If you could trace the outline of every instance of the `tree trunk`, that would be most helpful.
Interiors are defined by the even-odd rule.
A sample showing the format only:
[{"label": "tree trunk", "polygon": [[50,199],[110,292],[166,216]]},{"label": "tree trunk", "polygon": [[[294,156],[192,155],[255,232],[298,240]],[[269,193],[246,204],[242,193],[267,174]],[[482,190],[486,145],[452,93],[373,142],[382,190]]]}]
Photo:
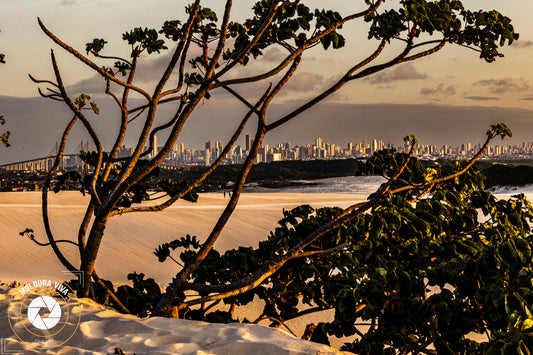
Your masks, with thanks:
[{"label": "tree trunk", "polygon": [[91,280],[99,248],[108,219],[107,215],[104,217],[97,217],[94,222],[83,254],[80,269],[82,273],[78,287],[77,294],[78,297],[88,297],[91,284]]}]

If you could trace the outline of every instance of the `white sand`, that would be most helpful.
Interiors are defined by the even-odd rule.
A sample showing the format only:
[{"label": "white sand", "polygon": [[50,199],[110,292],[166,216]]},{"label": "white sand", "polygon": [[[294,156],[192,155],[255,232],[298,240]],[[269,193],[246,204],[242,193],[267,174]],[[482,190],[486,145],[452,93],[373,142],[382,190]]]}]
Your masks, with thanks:
[{"label": "white sand", "polygon": [[[222,325],[154,318],[143,320],[119,315],[83,300],[82,322],[74,337],[62,349],[60,353],[71,354],[101,352],[112,352],[115,345],[127,352],[145,353],[238,354],[316,354],[333,352],[331,348],[300,340],[281,330],[240,324]],[[130,214],[114,217],[108,225],[96,266],[97,271],[101,277],[117,282],[127,281],[127,274],[133,271],[143,272],[165,286],[178,269],[170,260],[160,264],[152,253],[158,245],[189,234],[205,240],[228,200],[221,194],[201,194],[198,204],[181,201],[163,212]],[[74,278],[57,260],[50,247],[40,247],[18,233],[26,228],[32,228],[39,242],[47,242],[41,216],[41,194],[36,192],[0,193],[0,236],[3,246],[0,250],[0,281],[17,280],[23,282],[32,278],[44,276],[66,280]],[[222,251],[239,246],[257,246],[277,225],[283,210],[307,203],[314,207],[331,206],[347,207],[366,198],[365,194],[333,194],[271,193],[265,194],[244,194],[236,210],[216,245],[217,249]],[[89,199],[76,192],[50,193],[50,218],[56,239],[77,240],[77,229],[84,214],[84,205]],[[331,310],[313,315],[305,319],[296,319],[286,323],[297,336],[301,336],[307,323],[333,320],[333,314]],[[15,348],[31,349],[31,345],[16,341],[4,318],[0,323],[0,337],[9,338],[6,349]],[[261,306],[255,302],[251,307],[237,310],[236,317],[254,319],[259,315]],[[77,248],[69,244],[62,244],[65,255],[76,265],[78,258]],[[7,308],[7,297],[4,292],[0,299],[0,308]],[[344,342],[334,341],[333,346],[338,347]]]},{"label": "white sand", "polygon": [[[195,235],[201,240],[206,239],[228,200],[221,194],[201,194],[197,204],[181,200],[166,210],[155,213],[132,213],[112,218],[108,224],[96,264],[96,269],[100,277],[118,282],[127,281],[127,274],[134,271],[145,273],[147,277],[152,277],[163,285],[168,283],[177,271],[177,265],[168,259],[165,263],[159,263],[153,252],[157,246],[188,234]],[[0,193],[0,269],[0,281],[20,281],[39,276],[48,276],[62,279],[76,278],[72,275],[62,273],[65,269],[56,258],[50,247],[41,247],[18,234],[26,228],[34,229],[37,241],[47,242],[41,215],[41,194],[37,192]],[[215,246],[217,250],[222,251],[240,246],[257,246],[277,225],[277,221],[282,218],[282,208],[288,209],[303,204],[309,204],[314,207],[331,206],[345,207],[364,199],[365,195],[341,194],[309,194],[274,193],[270,194],[243,194],[237,208]],[[49,215],[56,240],[63,239],[77,241],[78,228],[85,211],[84,206],[89,200],[78,192],[63,192],[49,195]],[[79,258],[77,247],[70,244],[63,244],[62,249],[69,260],[77,267]]]},{"label": "white sand", "polygon": [[22,342],[14,337],[7,318],[7,311],[11,297],[7,288],[0,287],[0,336],[3,340],[1,345],[3,354],[11,354],[23,352],[25,354],[104,354],[113,353],[116,346],[128,354],[228,354],[234,355],[243,354],[263,354],[267,355],[284,354],[302,355],[307,354],[341,354],[332,348],[296,338],[281,330],[259,325],[249,325],[238,323],[227,325],[156,317],[147,319],[139,319],[133,316],[122,315],[86,299],[82,300],[76,311],[82,311],[78,329],[75,328],[77,319],[68,322],[66,327],[73,326],[73,335],[64,345],[50,349],[41,349],[47,343]]},{"label": "white sand", "polygon": [[[47,353],[75,354],[112,353],[116,345],[128,353],[175,354],[317,354],[334,352],[332,348],[299,340],[281,330],[259,326],[239,324],[225,325],[156,318],[142,320],[129,316],[120,315],[86,300],[81,300],[81,326],[63,347],[51,350]],[[155,213],[129,214],[113,218],[108,225],[96,266],[101,277],[117,282],[126,281],[127,274],[135,270],[155,279],[162,285],[166,284],[178,270],[172,262],[159,263],[152,252],[160,244],[190,234],[205,240],[227,201],[222,194],[202,194],[198,203],[194,204],[182,200],[163,212]],[[19,237],[18,233],[26,228],[34,228],[37,240],[46,242],[41,214],[40,193],[0,193],[0,281],[22,281],[41,276],[55,277],[62,280],[73,279],[72,275],[63,272],[64,268],[57,260],[49,247],[39,247],[26,238]],[[281,217],[283,208],[288,209],[306,203],[314,207],[329,206],[345,207],[365,199],[366,194],[337,194],[273,193],[269,194],[244,194],[236,211],[216,244],[216,248],[222,251],[238,246],[255,246],[273,230]],[[76,240],[78,226],[84,214],[84,205],[89,199],[76,192],[63,192],[50,195],[50,216],[56,239]],[[25,354],[42,353],[32,349],[32,344],[16,341],[6,319],[9,299],[6,289],[0,288],[0,338],[7,339],[0,350],[7,353],[13,349],[24,350]],[[286,323],[300,337],[307,322],[331,321],[334,312],[330,310],[312,315],[306,319],[297,319]],[[246,309],[238,309],[235,315],[241,319],[258,317],[261,305],[256,304]],[[65,255],[75,263],[78,259],[76,246],[64,244]],[[332,345],[337,348],[344,342],[339,339],[332,339]],[[501,194],[500,199],[509,197]],[[525,191],[530,199],[532,194]]]}]

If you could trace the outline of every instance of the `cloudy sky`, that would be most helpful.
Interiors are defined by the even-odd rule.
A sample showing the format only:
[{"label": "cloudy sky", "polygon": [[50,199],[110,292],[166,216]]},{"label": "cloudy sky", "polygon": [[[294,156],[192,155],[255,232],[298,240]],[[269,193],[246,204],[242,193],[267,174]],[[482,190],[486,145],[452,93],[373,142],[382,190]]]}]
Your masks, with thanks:
[{"label": "cloudy sky", "polygon": [[[405,130],[425,134],[420,140],[437,144],[479,141],[487,127],[470,124],[475,121],[486,125],[487,118],[507,122],[511,128],[516,124],[515,139],[528,139],[528,130],[533,133],[533,24],[529,21],[533,10],[533,2],[521,0],[463,0],[465,7],[472,9],[496,9],[511,18],[521,40],[503,50],[505,57],[489,64],[479,59],[477,53],[468,49],[449,45],[435,55],[386,70],[375,75],[349,84],[327,102],[327,120],[324,125],[324,110],[317,109],[309,113],[309,123],[303,117],[299,119],[299,129],[276,132],[266,142],[274,145],[276,139],[293,140],[296,144],[311,143],[316,133],[339,140],[338,144],[365,139],[380,138],[400,143]],[[102,90],[101,80],[52,43],[39,29],[36,18],[40,17],[50,30],[83,53],[85,44],[97,36],[109,41],[104,54],[128,55],[128,45],[121,41],[121,33],[138,26],[159,28],[163,21],[170,19],[184,19],[183,8],[186,2],[171,0],[16,0],[0,0],[0,52],[6,54],[7,64],[0,66],[0,112],[8,121],[5,127],[12,132],[12,147],[0,153],[0,163],[20,159],[29,159],[53,146],[70,115],[59,104],[38,99],[37,88],[28,78],[28,73],[42,79],[53,79],[49,56],[51,47],[55,50],[67,86],[72,97],[84,91],[98,97]],[[292,81],[277,99],[274,111],[280,113],[309,98],[335,81],[348,68],[372,52],[377,43],[367,40],[367,24],[359,23],[344,27],[342,31],[348,41],[345,49],[324,52],[318,47],[307,54]],[[206,123],[210,127],[230,127],[241,111],[228,103],[228,98],[222,95],[206,102],[197,115],[199,122],[208,122],[201,113],[216,112],[220,117],[216,124]],[[136,83],[150,87],[153,76],[160,72],[169,54],[164,53],[159,57],[143,58]],[[232,75],[257,72],[274,66],[284,54],[278,48],[266,52],[263,59]],[[218,129],[213,132],[191,123],[192,132],[181,140],[192,146],[201,147],[204,139],[222,140],[226,135],[208,137],[206,131],[216,136]],[[105,134],[110,134],[110,127],[116,127],[115,110],[103,111],[96,124]],[[444,133],[432,117],[432,112],[449,112],[455,126]],[[344,15],[354,12],[354,0],[332,0],[327,4]],[[236,19],[244,18],[252,1],[239,0],[233,12]],[[265,88],[268,83],[240,89],[251,97]],[[323,8],[323,1],[305,1],[311,7]],[[398,47],[393,46],[383,55],[389,58],[398,51]],[[212,0],[204,3],[217,9],[222,1]],[[349,130],[339,130],[339,122],[349,126]],[[72,138],[77,141],[82,136],[81,129],[79,135]],[[370,126],[368,130],[357,129],[363,126]],[[373,120],[379,124],[367,124]]]}]

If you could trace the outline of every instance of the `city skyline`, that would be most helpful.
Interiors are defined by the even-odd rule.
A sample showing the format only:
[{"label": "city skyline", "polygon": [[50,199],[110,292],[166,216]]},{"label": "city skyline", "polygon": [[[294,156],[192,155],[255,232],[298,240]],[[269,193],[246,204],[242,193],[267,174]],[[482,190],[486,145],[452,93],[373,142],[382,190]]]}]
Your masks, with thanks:
[{"label": "city skyline", "polygon": [[[406,151],[410,148],[405,142],[401,147],[377,138],[357,142],[348,142],[344,147],[335,143],[327,142],[320,137],[316,137],[313,144],[299,145],[289,142],[281,142],[273,146],[266,144],[262,145],[254,164],[293,160],[314,160],[368,158],[376,151],[394,148],[400,151]],[[222,141],[210,140],[204,143],[204,149],[189,148],[179,142],[174,145],[172,150],[163,163],[161,167],[211,165],[221,154],[225,147]],[[415,144],[414,156],[421,159],[432,160],[439,158],[461,160],[472,158],[479,150],[482,143],[465,142],[457,146],[450,146],[446,144],[440,147],[430,144]],[[505,142],[492,142],[480,159],[507,159],[516,160],[533,158],[533,141],[519,144],[504,144]],[[0,169],[11,170],[45,171],[52,165],[55,153],[51,152],[50,156],[31,159],[25,161],[0,164]],[[251,135],[245,135],[243,144],[235,144],[224,158],[221,164],[243,164],[253,141]],[[78,154],[64,154],[60,169],[85,166]],[[130,156],[135,148],[122,145],[116,158],[125,158]],[[146,158],[154,157],[162,147],[157,147],[157,138],[155,134],[153,147],[145,147],[145,151],[150,150]],[[82,142],[76,147],[87,152],[91,150],[90,141]],[[55,146],[57,152],[58,142]]]},{"label": "city skyline", "polygon": [[[270,132],[265,141],[270,143],[286,139],[300,142],[316,135],[316,129],[334,140],[379,136],[391,141],[401,142],[402,137],[410,133],[416,134],[420,141],[453,144],[457,141],[480,140],[490,124],[505,122],[514,131],[512,142],[527,141],[526,135],[533,130],[533,29],[529,17],[533,4],[512,0],[504,2],[466,0],[463,5],[468,8],[496,9],[510,17],[521,39],[501,49],[505,56],[489,64],[479,59],[476,53],[458,46],[446,46],[441,52],[416,62],[403,64],[362,80],[349,84],[326,102],[309,111],[282,130]],[[84,91],[94,97],[100,108],[100,117],[93,117],[95,127],[105,135],[119,126],[114,119],[117,110],[104,99],[102,81],[60,50],[40,31],[36,20],[39,16],[52,31],[83,53],[86,43],[99,36],[109,41],[105,54],[122,54],[128,51],[120,38],[121,34],[137,26],[160,27],[164,20],[183,17],[183,5],[169,0],[158,0],[155,4],[132,0],[125,6],[124,1],[92,0],[81,2],[69,0],[50,0],[45,2],[33,0],[15,1],[0,0],[3,10],[0,14],[0,48],[6,55],[6,64],[0,66],[0,108],[7,121],[3,129],[11,131],[11,147],[2,151],[0,163],[30,158],[51,147],[59,137],[71,113],[59,104],[38,97],[37,86],[29,80],[28,73],[45,80],[53,77],[49,56],[50,49],[54,49],[65,78],[65,85],[71,96]],[[268,120],[274,120],[330,85],[354,62],[375,50],[376,42],[367,39],[368,24],[363,22],[342,28],[348,43],[342,50],[324,52],[319,45],[303,58],[301,67],[276,101],[272,103]],[[220,133],[219,140],[226,139],[245,108],[226,94],[214,92],[210,100],[205,102],[194,118],[200,118],[200,123],[191,122],[185,138],[190,146],[194,140],[199,145],[215,131]],[[159,56],[143,57],[138,72],[140,83],[149,87],[168,59],[168,51]],[[273,48],[247,67],[239,68],[239,76],[274,67],[283,56],[280,48]],[[347,0],[339,0],[329,6],[345,15],[366,5]],[[236,86],[237,90],[252,96],[263,91],[267,86]],[[240,6],[235,8],[233,15],[240,20],[249,15],[249,7]],[[74,142],[87,138],[76,126],[71,136]],[[222,10],[218,2],[213,0],[205,2],[219,14]],[[315,0],[306,2],[311,8],[324,6],[322,2]],[[218,120],[206,121],[214,115]]]}]

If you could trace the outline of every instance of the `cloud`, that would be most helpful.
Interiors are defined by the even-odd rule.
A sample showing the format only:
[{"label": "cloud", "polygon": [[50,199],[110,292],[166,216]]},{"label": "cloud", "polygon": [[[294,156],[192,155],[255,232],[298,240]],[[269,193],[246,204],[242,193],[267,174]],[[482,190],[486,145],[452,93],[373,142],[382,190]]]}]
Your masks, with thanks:
[{"label": "cloud", "polygon": [[523,79],[503,78],[505,79],[493,79],[481,80],[474,83],[473,86],[478,86],[487,87],[491,93],[496,94],[503,94],[509,92],[520,92],[529,90],[532,87]]},{"label": "cloud", "polygon": [[397,86],[396,85],[392,85],[389,84],[385,85],[380,85],[379,84],[378,89],[383,90],[387,89],[388,90],[393,90],[397,88]]},{"label": "cloud", "polygon": [[529,101],[533,101],[533,96],[525,96],[527,97],[523,97],[518,100]]},{"label": "cloud", "polygon": [[438,95],[444,95],[451,96],[456,94],[456,90],[454,85],[445,86],[445,84],[444,83],[440,83],[437,87],[433,88],[421,88],[420,90],[420,94],[427,96]]},{"label": "cloud", "polygon": [[[297,94],[306,94],[323,90],[333,82],[333,78],[326,78],[320,74],[308,72],[301,72],[293,75],[282,89],[282,92],[276,97],[283,102],[287,102],[293,99],[297,96],[301,97]],[[234,85],[232,88],[240,94],[250,100],[255,102],[265,91],[268,87],[271,81],[274,85],[281,79],[281,75],[279,75],[271,78],[267,81],[262,80],[244,84]],[[228,97],[227,96],[226,90],[218,89],[212,92],[212,98]]]},{"label": "cloud", "polygon": [[495,97],[476,96],[466,96],[465,99],[477,101],[484,101],[499,100],[499,98]]},{"label": "cloud", "polygon": [[[151,90],[155,83],[160,79],[170,61],[172,54],[171,50],[165,53],[156,57],[140,56],[135,74],[134,85],[138,85],[145,89]],[[69,86],[67,90],[79,93],[80,92],[91,94],[104,94],[105,88],[105,81],[100,74],[94,74],[91,78],[82,80]],[[199,55],[201,52],[199,48],[195,46],[190,48],[188,58]],[[176,85],[178,75],[174,74],[169,80],[169,85]],[[127,77],[119,73],[115,76],[122,81],[126,81]],[[104,65],[112,67],[113,61]],[[190,70],[190,65],[186,63],[186,70]],[[112,83],[111,86],[112,89],[118,85]]]},{"label": "cloud", "polygon": [[294,74],[287,84],[285,90],[290,91],[301,92],[312,91],[318,88],[322,88],[328,81],[321,75],[317,73],[305,72]]},{"label": "cloud", "polygon": [[76,96],[81,93],[90,94],[104,94],[105,92],[106,84],[104,79],[101,75],[97,74],[90,78],[82,80],[74,84],[67,87],[67,90],[71,95]]},{"label": "cloud", "polygon": [[62,0],[60,3],[61,6],[71,6],[76,4],[77,3],[73,0]]},{"label": "cloud", "polygon": [[512,44],[513,47],[520,48],[525,48],[532,47],[533,45],[533,41],[529,40],[526,41],[520,40],[516,41],[515,40]]},{"label": "cloud", "polygon": [[[152,58],[146,57],[140,59],[135,74],[135,81],[147,82],[151,82],[156,80],[160,78],[169,62],[171,58],[172,53],[168,51],[166,53],[157,57]],[[191,67],[188,64],[187,67]]]},{"label": "cloud", "polygon": [[275,47],[265,52],[261,58],[261,60],[269,62],[280,62],[284,60],[288,55],[287,53],[283,52],[279,49],[279,48]]},{"label": "cloud", "polygon": [[426,73],[419,73],[413,65],[409,63],[403,65],[395,67],[394,69],[378,73],[366,79],[369,83],[374,84],[378,84],[389,83],[397,81],[412,80],[425,79],[429,77]]}]

